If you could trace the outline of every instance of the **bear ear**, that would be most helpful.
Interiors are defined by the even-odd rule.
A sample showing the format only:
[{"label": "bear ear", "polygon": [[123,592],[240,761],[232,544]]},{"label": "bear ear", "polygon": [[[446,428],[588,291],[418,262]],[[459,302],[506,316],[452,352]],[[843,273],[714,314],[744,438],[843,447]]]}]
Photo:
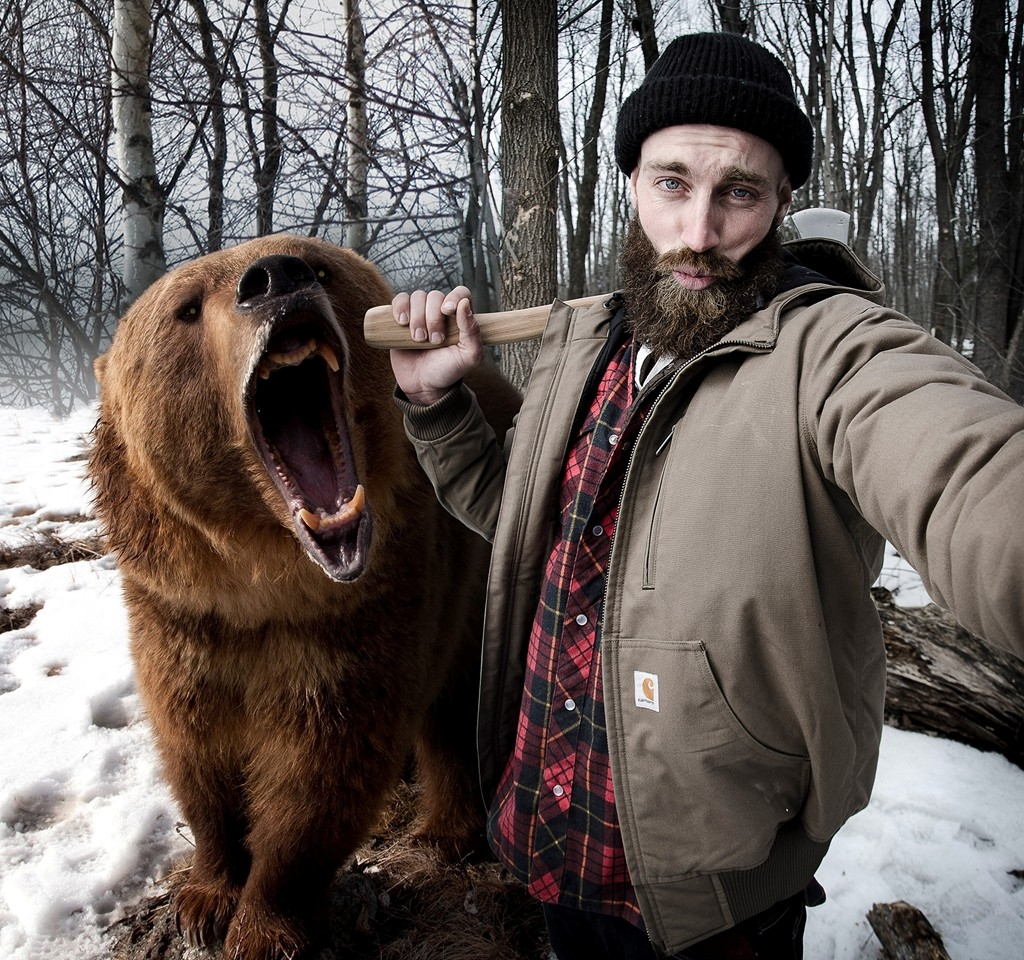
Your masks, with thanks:
[{"label": "bear ear", "polygon": [[94,375],[98,384],[101,383],[107,362],[108,354],[104,353],[96,357],[93,364]]}]

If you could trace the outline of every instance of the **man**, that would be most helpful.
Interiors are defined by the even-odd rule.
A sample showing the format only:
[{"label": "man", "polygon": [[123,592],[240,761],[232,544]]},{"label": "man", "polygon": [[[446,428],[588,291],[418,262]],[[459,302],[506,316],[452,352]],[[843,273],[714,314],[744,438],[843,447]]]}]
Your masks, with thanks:
[{"label": "man", "polygon": [[992,642],[1024,655],[1024,410],[986,383],[970,363],[882,305],[882,287],[842,243],[814,239],[780,246],[775,231],[811,168],[812,134],[783,65],[765,49],[735,35],[701,34],[675,39],[624,106],[617,122],[616,159],[631,183],[635,213],[623,254],[624,292],[585,312],[554,304],[514,434],[500,448],[460,378],[482,355],[468,290],[398,295],[393,311],[417,341],[435,337],[454,311],[461,342],[437,351],[396,351],[392,355],[408,432],[444,504],[494,543],[482,670],[479,746],[490,841],[498,857],[540,899],[558,958],[800,958],[806,904],[823,898],[813,876],[836,830],[868,801],[877,759],[886,669],[879,620],[870,596],[887,537],[915,565],[932,595]]}]

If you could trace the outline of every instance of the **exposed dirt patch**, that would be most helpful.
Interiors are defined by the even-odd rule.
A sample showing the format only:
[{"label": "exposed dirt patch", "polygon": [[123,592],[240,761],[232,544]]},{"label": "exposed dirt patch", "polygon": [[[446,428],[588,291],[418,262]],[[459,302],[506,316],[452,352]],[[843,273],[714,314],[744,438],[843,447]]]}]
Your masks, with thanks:
[{"label": "exposed dirt patch", "polygon": [[[57,565],[91,559],[97,559],[106,553],[101,537],[95,537],[66,541],[52,533],[43,533],[36,531],[26,538],[24,542],[14,545],[0,544],[0,569],[27,565],[39,570],[44,570]],[[81,516],[63,518],[70,521],[83,522],[88,518]]]},{"label": "exposed dirt patch", "polygon": [[21,629],[29,625],[36,615],[42,608],[42,604],[30,604],[21,607],[13,608],[0,608],[0,633]]}]

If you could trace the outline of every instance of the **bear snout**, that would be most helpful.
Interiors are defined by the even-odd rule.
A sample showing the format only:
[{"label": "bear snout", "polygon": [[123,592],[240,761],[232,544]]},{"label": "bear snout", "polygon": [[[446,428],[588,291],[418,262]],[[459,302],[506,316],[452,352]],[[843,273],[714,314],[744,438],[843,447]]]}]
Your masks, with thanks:
[{"label": "bear snout", "polygon": [[302,258],[286,255],[271,255],[256,260],[247,268],[238,281],[236,292],[236,303],[239,307],[254,306],[269,299],[293,293],[318,284],[314,271]]}]

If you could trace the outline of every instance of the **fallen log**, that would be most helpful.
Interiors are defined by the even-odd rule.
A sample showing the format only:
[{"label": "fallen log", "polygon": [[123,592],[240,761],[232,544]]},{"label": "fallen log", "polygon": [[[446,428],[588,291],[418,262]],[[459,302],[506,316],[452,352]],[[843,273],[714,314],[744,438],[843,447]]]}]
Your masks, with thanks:
[{"label": "fallen log", "polygon": [[922,608],[899,608],[888,591],[877,587],[872,592],[881,618],[887,656],[886,723],[899,728],[941,736],[984,750],[997,752],[1024,769],[1024,662],[980,640],[958,624],[951,614],[933,605]]},{"label": "fallen log", "polygon": [[921,911],[904,901],[873,905],[867,916],[870,924],[882,946],[885,960],[951,960],[944,947],[942,939]]}]

